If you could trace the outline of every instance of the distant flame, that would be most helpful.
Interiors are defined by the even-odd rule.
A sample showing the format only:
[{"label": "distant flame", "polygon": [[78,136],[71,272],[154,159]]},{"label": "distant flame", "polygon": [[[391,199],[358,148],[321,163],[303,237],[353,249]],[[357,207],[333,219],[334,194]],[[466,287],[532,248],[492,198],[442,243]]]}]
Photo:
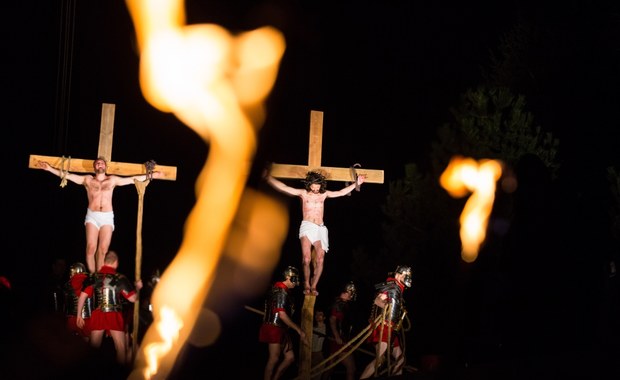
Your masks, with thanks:
[{"label": "distant flame", "polygon": [[[267,278],[276,264],[288,224],[287,211],[283,206],[245,187],[256,145],[256,130],[264,122],[265,114],[263,102],[273,86],[285,47],[283,35],[272,27],[266,27],[234,36],[222,27],[210,24],[186,25],[182,0],[126,0],[136,31],[140,52],[140,84],[144,97],[160,111],[172,113],[196,132],[209,146],[209,156],[196,182],[196,203],[186,221],[183,242],[177,255],[163,274],[152,295],[154,323],[146,333],[130,379],[166,378],[181,348],[196,324],[207,325],[215,335],[219,334],[219,325],[201,317],[215,314],[203,311],[203,303],[214,280],[217,265],[227,245],[238,248],[233,257],[246,271],[249,267],[257,277],[246,275],[234,285],[256,291],[256,279]],[[227,278],[238,279],[240,275],[234,274]]]},{"label": "distant flame", "polygon": [[460,218],[461,227],[460,234],[462,245],[462,259],[467,262],[473,262],[477,257],[480,246],[485,239],[488,222],[494,201],[497,180],[502,176],[502,166],[500,162],[495,160],[482,160],[477,162],[471,158],[457,156],[452,159],[440,178],[440,184],[448,191],[450,195],[456,198],[464,197],[471,192],[472,194],[467,201]]}]

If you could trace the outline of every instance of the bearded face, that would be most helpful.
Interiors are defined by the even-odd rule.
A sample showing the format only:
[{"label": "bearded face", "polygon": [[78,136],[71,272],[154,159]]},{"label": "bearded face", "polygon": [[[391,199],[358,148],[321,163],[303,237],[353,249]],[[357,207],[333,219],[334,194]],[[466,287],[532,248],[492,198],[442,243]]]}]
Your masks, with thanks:
[{"label": "bearded face", "polygon": [[321,186],[320,184],[311,184],[309,188],[310,192],[314,193],[315,194],[320,194]]},{"label": "bearded face", "polygon": [[105,173],[107,166],[105,161],[100,159],[98,159],[93,164],[96,175],[97,174]]},{"label": "bearded face", "polygon": [[[320,173],[311,171],[307,173],[306,177],[303,181],[305,188],[308,192],[311,192],[317,194],[326,192],[326,180],[325,176]],[[318,191],[312,189],[314,185],[318,185]]]}]

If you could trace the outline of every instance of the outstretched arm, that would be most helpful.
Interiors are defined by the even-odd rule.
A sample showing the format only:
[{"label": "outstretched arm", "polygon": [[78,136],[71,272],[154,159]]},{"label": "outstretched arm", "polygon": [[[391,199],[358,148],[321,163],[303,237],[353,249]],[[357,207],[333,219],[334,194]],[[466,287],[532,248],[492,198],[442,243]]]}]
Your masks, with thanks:
[{"label": "outstretched arm", "polygon": [[[126,177],[116,176],[116,186],[123,186],[131,184],[133,184],[135,179],[136,180],[143,182],[147,180],[148,176],[147,173],[142,175],[130,176]],[[155,179],[160,178],[162,177],[162,173],[158,171],[154,171],[152,174],[152,178]]]},{"label": "outstretched arm", "polygon": [[[47,162],[43,161],[39,161],[38,166],[42,169],[51,173],[59,177],[62,177],[62,171],[53,167]],[[82,185],[84,182],[86,175],[78,175],[70,172],[66,172],[64,176],[66,179],[77,184]]]},{"label": "outstretched arm", "polygon": [[298,196],[303,193],[306,189],[300,189],[291,187],[269,175],[268,173],[265,177],[266,182],[272,186],[272,187],[281,192],[293,196]]},{"label": "outstretched arm", "polygon": [[337,191],[326,191],[327,197],[329,198],[340,197],[348,194],[352,192],[356,187],[357,186],[361,186],[361,185],[365,180],[365,176],[363,175],[359,175],[356,182]]}]

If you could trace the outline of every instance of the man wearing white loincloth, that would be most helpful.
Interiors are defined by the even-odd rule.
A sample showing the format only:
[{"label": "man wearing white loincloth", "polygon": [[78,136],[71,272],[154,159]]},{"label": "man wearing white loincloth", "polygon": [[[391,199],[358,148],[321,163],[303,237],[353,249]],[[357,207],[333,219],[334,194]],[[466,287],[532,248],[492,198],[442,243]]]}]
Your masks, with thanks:
[{"label": "man wearing white loincloth", "polygon": [[43,161],[37,162],[40,168],[62,178],[83,186],[87,194],[88,204],[84,223],[86,235],[86,263],[88,270],[92,273],[98,272],[104,263],[104,258],[109,249],[114,229],[114,216],[112,202],[112,198],[115,187],[133,184],[135,180],[143,182],[150,178],[161,178],[163,173],[156,171],[150,176],[146,174],[131,176],[106,175],[107,163],[103,156],[93,160],[93,168],[96,174],[77,174],[60,170]]},{"label": "man wearing white loincloth", "polygon": [[[266,181],[277,190],[288,195],[301,197],[302,205],[302,215],[303,219],[300,226],[299,235],[302,251],[302,260],[304,276],[304,293],[318,295],[317,286],[323,270],[324,257],[329,248],[328,241],[328,231],[323,221],[324,209],[324,203],[327,198],[341,197],[350,193],[364,182],[365,176],[359,175],[356,182],[338,191],[326,191],[326,178],[320,172],[309,171],[304,181],[305,188],[293,188],[274,178],[270,175],[266,175]],[[313,262],[313,277],[310,276],[310,262]],[[313,261],[311,254],[313,246],[315,250],[315,260]]]}]

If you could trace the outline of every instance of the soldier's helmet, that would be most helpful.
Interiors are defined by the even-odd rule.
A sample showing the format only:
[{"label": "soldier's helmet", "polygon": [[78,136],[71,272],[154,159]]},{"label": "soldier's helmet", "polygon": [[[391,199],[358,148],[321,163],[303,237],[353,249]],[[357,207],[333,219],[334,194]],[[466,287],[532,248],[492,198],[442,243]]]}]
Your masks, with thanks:
[{"label": "soldier's helmet", "polygon": [[399,265],[394,272],[399,274],[403,274],[404,276],[403,282],[406,287],[410,288],[412,284],[412,271],[410,266],[403,265]]},{"label": "soldier's helmet", "polygon": [[357,299],[357,292],[356,287],[353,281],[349,281],[344,287],[342,291],[345,292],[349,292],[351,295],[351,300],[354,301]]},{"label": "soldier's helmet", "polygon": [[298,269],[293,266],[289,266],[283,271],[282,275],[284,279],[285,280],[290,278],[290,280],[293,284],[298,285],[300,284],[299,276],[299,272]]},{"label": "soldier's helmet", "polygon": [[70,267],[70,277],[72,277],[76,274],[80,273],[84,273],[86,272],[86,268],[84,264],[80,262],[75,262],[77,263],[73,263]]}]

